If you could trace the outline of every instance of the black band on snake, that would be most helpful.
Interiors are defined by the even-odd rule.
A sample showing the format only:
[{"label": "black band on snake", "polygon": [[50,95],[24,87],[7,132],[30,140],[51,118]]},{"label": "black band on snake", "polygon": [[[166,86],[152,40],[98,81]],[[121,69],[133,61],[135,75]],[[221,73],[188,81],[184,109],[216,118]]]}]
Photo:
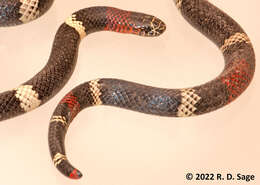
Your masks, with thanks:
[{"label": "black band on snake", "polygon": [[5,26],[11,26],[18,25],[29,22],[39,17],[45,13],[51,6],[53,2],[53,0],[1,0],[0,3],[0,27]]},{"label": "black band on snake", "polygon": [[[55,165],[65,176],[77,179],[83,175],[70,164],[66,157],[64,145],[65,135],[70,124],[75,116],[84,108],[96,105],[109,105],[155,115],[181,117],[193,116],[203,114],[217,109],[226,105],[238,97],[248,86],[253,77],[255,69],[255,57],[252,45],[248,37],[241,27],[230,17],[216,7],[205,0],[175,0],[176,5],[184,17],[188,22],[216,44],[224,55],[225,65],[223,72],[219,76],[205,84],[189,88],[179,89],[164,89],[147,86],[117,79],[99,79],[90,81],[80,85],[67,94],[61,101],[57,107],[50,121],[49,132],[49,145],[51,156]],[[106,28],[113,28],[117,30],[123,29],[120,26],[107,24],[108,25],[100,24],[100,16],[104,16],[103,22],[107,22],[105,17],[110,17],[116,20],[120,17],[126,19],[126,17],[133,17],[141,22],[146,16],[139,17],[135,14],[127,13],[119,14],[115,17],[115,13],[113,9],[109,9],[106,16],[100,10],[96,10],[92,14],[84,13],[88,11],[82,11],[72,17],[75,26],[80,23],[80,30],[87,29],[93,25],[97,26],[95,30]],[[94,24],[90,20],[90,16],[99,21]],[[156,27],[164,24],[157,21]],[[150,19],[151,22],[156,19]],[[81,22],[76,23],[76,20]]]}]

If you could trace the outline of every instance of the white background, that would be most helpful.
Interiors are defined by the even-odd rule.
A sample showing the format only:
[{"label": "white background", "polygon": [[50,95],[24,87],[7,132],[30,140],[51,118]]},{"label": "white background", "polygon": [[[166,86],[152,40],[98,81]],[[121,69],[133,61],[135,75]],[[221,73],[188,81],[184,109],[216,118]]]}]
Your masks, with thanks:
[{"label": "white background", "polygon": [[[79,181],[70,180],[59,173],[52,163],[49,153],[47,138],[49,121],[53,111],[60,99],[75,86],[83,82],[102,77],[112,77],[159,87],[172,88],[188,87],[200,84],[215,78],[223,69],[224,63],[220,51],[207,39],[190,26],[181,16],[171,0],[152,1],[144,0],[114,0],[110,1],[98,0],[78,0],[68,1],[56,0],[50,10],[39,19],[26,25],[8,28],[0,28],[1,71],[0,72],[1,92],[16,87],[36,74],[47,62],[55,33],[61,23],[73,12],[83,8],[98,5],[104,5],[151,14],[161,18],[167,25],[167,31],[161,36],[157,38],[146,38],[130,35],[107,32],[94,33],[86,37],[80,45],[78,61],[75,71],[68,83],[56,96],[43,106],[25,115],[5,121],[0,123],[0,185],[44,185],[48,184],[55,185],[157,185],[208,184],[208,182],[185,181],[186,172],[199,173],[240,173],[256,175],[256,179],[252,184],[260,184],[259,104],[260,82],[258,67],[253,81],[249,87],[236,101],[225,107],[209,114],[190,118],[170,118],[147,115],[117,108],[101,106],[88,109],[80,113],[69,129],[66,140],[67,155],[73,165],[79,168],[85,176]],[[216,5],[225,11],[241,24],[248,34],[255,48],[256,56],[260,53],[260,42],[259,1],[253,0],[247,2],[234,0],[226,1],[210,0]],[[238,182],[222,182],[214,181],[209,184],[238,184]]]}]

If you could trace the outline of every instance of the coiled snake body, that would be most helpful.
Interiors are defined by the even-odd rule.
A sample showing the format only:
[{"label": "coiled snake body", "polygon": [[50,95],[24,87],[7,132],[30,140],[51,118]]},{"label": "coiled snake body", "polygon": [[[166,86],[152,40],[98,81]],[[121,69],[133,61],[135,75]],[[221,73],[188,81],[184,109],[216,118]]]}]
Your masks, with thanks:
[{"label": "coiled snake body", "polygon": [[64,145],[65,134],[74,117],[84,108],[96,105],[107,105],[119,107],[150,114],[165,116],[183,117],[203,114],[217,109],[229,103],[238,97],[247,87],[252,79],[255,68],[255,58],[253,49],[250,40],[243,30],[234,20],[219,9],[205,0],[175,0],[176,5],[184,17],[188,22],[216,44],[223,53],[225,61],[225,67],[222,73],[212,81],[201,85],[190,88],[178,89],[164,89],[147,86],[117,79],[99,79],[90,81],[82,84],[75,88],[64,97],[56,108],[50,121],[49,132],[49,147],[55,166],[65,175],[72,178],[79,178],[83,175],[76,169],[71,165],[66,157]]},{"label": "coiled snake body", "polygon": [[[183,117],[203,114],[217,109],[229,103],[235,99],[247,88],[253,77],[255,69],[255,58],[253,48],[248,37],[241,27],[230,17],[206,0],[174,0],[181,13],[188,22],[216,44],[223,53],[225,61],[225,67],[222,73],[212,81],[195,87],[180,89],[165,89],[152,87],[116,79],[98,79],[87,82],[76,87],[63,98],[55,110],[51,119],[49,129],[49,148],[55,166],[65,175],[75,179],[79,178],[83,175],[70,164],[66,157],[64,143],[65,135],[70,124],[77,114],[86,107],[97,105],[110,105],[150,114],[165,116]],[[68,18],[65,23],[61,25],[56,34],[49,60],[45,67],[31,79],[15,89],[0,93],[0,120],[4,120],[32,110],[46,102],[52,97],[63,87],[70,77],[75,67],[79,42],[85,35],[98,31],[107,30],[144,36],[157,36],[164,32],[165,24],[155,17],[140,13],[125,11],[109,7],[91,7],[77,12]],[[0,5],[0,26],[9,26],[27,22],[43,14],[52,4],[52,0],[1,0]]]}]

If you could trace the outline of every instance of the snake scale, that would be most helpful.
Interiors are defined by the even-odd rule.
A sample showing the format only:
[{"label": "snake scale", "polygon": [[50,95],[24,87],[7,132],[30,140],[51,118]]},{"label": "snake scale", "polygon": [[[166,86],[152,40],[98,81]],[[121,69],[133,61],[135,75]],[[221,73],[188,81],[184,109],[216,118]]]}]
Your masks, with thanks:
[{"label": "snake scale", "polygon": [[0,27],[5,26],[11,26],[18,25],[29,22],[39,17],[45,13],[51,6],[53,2],[53,0],[1,0],[0,3]]},{"label": "snake scale", "polygon": [[[55,165],[61,173],[70,178],[77,179],[82,176],[81,172],[70,164],[66,156],[64,142],[67,130],[71,122],[80,111],[87,107],[98,105],[107,105],[119,107],[154,115],[180,117],[194,116],[213,111],[235,100],[249,85],[253,77],[255,69],[255,54],[249,38],[240,26],[229,16],[206,0],[174,0],[177,7],[185,19],[195,28],[216,44],[224,56],[225,64],[224,70],[214,79],[204,84],[190,88],[178,89],[167,89],[152,87],[117,79],[95,79],[77,86],[62,99],[55,110],[50,121],[48,140],[51,156]],[[131,12],[109,7],[91,7],[79,11],[73,14],[59,27],[54,40],[49,60],[45,67],[31,79],[13,90],[7,91],[0,94],[0,120],[11,118],[34,109],[46,102],[58,92],[66,83],[72,74],[76,63],[78,47],[81,40],[87,35],[94,32],[105,30],[134,34],[142,36],[158,36],[164,32],[166,27],[162,21],[153,16],[135,12]],[[53,1],[49,0],[1,0],[0,5],[0,26],[10,26],[25,23],[38,17],[48,10]]]}]

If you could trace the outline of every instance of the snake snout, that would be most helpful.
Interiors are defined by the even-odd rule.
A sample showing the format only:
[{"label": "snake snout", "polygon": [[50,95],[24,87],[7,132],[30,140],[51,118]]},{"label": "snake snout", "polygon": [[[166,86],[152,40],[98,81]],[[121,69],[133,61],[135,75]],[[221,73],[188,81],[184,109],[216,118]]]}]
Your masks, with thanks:
[{"label": "snake snout", "polygon": [[146,36],[152,37],[154,36],[158,36],[162,34],[166,29],[166,27],[165,23],[158,18],[153,16],[146,16],[143,21],[144,25],[144,26],[141,27],[141,35]]}]

